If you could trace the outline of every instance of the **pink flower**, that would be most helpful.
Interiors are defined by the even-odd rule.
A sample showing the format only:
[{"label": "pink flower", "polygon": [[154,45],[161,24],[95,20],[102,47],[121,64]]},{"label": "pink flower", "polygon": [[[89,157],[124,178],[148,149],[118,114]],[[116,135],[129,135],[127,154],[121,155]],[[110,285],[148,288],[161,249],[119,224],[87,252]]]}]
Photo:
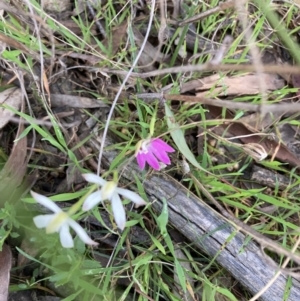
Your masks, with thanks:
[{"label": "pink flower", "polygon": [[140,168],[144,169],[146,162],[154,169],[159,171],[160,167],[159,161],[167,165],[171,164],[170,158],[169,157],[167,153],[170,152],[174,152],[175,150],[170,146],[162,140],[158,138],[151,138],[153,139],[148,139],[140,141],[137,145],[136,154],[137,161]]}]

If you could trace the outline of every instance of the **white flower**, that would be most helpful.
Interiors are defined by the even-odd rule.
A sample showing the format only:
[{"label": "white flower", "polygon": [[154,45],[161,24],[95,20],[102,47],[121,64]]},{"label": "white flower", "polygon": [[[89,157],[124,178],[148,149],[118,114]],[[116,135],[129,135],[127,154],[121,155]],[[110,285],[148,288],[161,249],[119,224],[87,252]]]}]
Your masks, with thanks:
[{"label": "white flower", "polygon": [[70,233],[69,228],[70,226],[74,230],[79,237],[85,244],[92,245],[99,245],[91,239],[87,234],[83,228],[76,222],[65,212],[60,209],[53,201],[46,197],[32,191],[31,192],[32,197],[40,204],[54,212],[54,214],[39,215],[33,218],[35,225],[39,228],[46,228],[46,233],[48,234],[52,233],[59,232],[60,236],[61,245],[65,248],[72,248],[74,245],[73,239]]},{"label": "white flower", "polygon": [[136,207],[146,205],[146,202],[136,193],[129,190],[117,187],[117,184],[113,181],[106,181],[102,178],[94,174],[83,174],[84,179],[88,182],[92,183],[97,184],[103,188],[95,192],[88,196],[83,205],[83,211],[87,211],[91,209],[99,203],[105,200],[110,200],[111,202],[113,214],[117,225],[119,229],[123,230],[125,226],[126,220],[126,216],[125,211],[120,198],[119,194],[135,203]]}]

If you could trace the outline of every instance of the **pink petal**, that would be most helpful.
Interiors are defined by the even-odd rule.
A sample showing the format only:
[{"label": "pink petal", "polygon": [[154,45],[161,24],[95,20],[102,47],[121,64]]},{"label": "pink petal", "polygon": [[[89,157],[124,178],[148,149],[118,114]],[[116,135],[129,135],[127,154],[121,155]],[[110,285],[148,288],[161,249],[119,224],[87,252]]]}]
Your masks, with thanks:
[{"label": "pink petal", "polygon": [[151,151],[150,151],[146,154],[144,154],[145,157],[147,162],[152,168],[156,170],[160,170],[160,166],[158,161],[157,159]]},{"label": "pink petal", "polygon": [[168,165],[171,164],[171,161],[167,153],[160,151],[156,150],[158,149],[153,149],[153,153],[156,157],[157,159],[163,163]]},{"label": "pink petal", "polygon": [[156,138],[151,140],[151,146],[152,146],[161,151],[170,152],[174,152],[175,150],[165,142],[159,138]]},{"label": "pink petal", "polygon": [[158,149],[153,146],[152,145],[150,151],[154,152],[153,153],[158,159],[159,160],[165,164],[170,165],[168,164],[172,164],[171,163],[170,159],[167,154],[164,150]]},{"label": "pink petal", "polygon": [[137,159],[138,164],[140,168],[140,169],[144,169],[145,168],[146,158],[145,156],[147,156],[143,153],[138,153],[136,157]]}]

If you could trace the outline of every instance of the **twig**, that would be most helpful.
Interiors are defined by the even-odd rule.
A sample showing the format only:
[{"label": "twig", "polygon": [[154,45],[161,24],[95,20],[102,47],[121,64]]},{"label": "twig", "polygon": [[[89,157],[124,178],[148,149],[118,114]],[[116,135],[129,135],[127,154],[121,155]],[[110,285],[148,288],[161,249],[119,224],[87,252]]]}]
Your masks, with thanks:
[{"label": "twig", "polygon": [[228,1],[226,2],[220,3],[218,6],[201,13],[197,15],[187,19],[179,23],[180,28],[181,27],[187,24],[195,22],[207,17],[213,14],[220,12],[220,11],[234,7],[234,1]]},{"label": "twig", "polygon": [[[222,64],[218,65],[214,65],[210,63],[200,65],[189,65],[183,66],[173,67],[142,73],[132,72],[130,75],[134,77],[145,78],[157,76],[160,76],[172,73],[197,72],[204,71],[247,71],[252,72],[256,71],[256,67],[252,65]],[[272,73],[295,74],[300,74],[300,66],[284,65],[263,65],[264,72]],[[107,68],[95,68],[91,67],[93,71],[98,72],[103,71],[107,73],[119,74],[122,75],[127,74],[127,71],[109,69]]]},{"label": "twig", "polygon": [[103,37],[107,37],[107,35],[102,25],[98,19],[97,18],[95,11],[93,7],[89,1],[86,1],[86,4],[89,11],[92,16],[97,27],[99,31]]},{"label": "twig", "polygon": [[[229,101],[216,99],[212,99],[200,97],[184,95],[173,95],[163,94],[163,98],[167,100],[173,100],[189,102],[194,104],[198,103],[210,105],[217,107],[220,107],[230,109],[244,110],[256,112],[273,112],[271,113],[280,112],[286,112],[284,113],[291,112],[300,111],[300,103],[293,103],[291,106],[291,103],[278,104],[274,104],[266,105],[262,106],[258,104],[245,103]],[[157,93],[157,98],[160,98],[159,93]]]},{"label": "twig", "polygon": [[[172,74],[178,73],[180,74],[186,72],[216,71],[242,71],[255,72],[256,70],[255,66],[247,64],[243,65],[231,64],[226,64],[214,65],[210,63],[199,65],[185,65],[176,67],[172,67],[143,73],[131,72],[130,76],[132,77],[145,78],[158,76],[162,76],[167,74],[174,73]],[[287,74],[300,74],[300,66],[295,66],[284,64],[285,65],[275,65],[263,65],[264,72],[270,73]],[[109,74],[126,75],[129,71],[106,68],[97,68],[83,65],[67,68],[67,70],[78,69],[85,69],[91,72],[103,72]],[[57,75],[65,71],[65,70],[55,73]]]},{"label": "twig", "polygon": [[231,36],[227,35],[224,39],[221,45],[221,46],[216,52],[214,56],[210,62],[213,65],[219,65],[222,61],[225,55],[229,49],[232,43],[233,39]]},{"label": "twig", "polygon": [[[252,297],[249,301],[254,301],[256,300],[266,292],[278,278],[280,276],[281,272],[280,269],[271,279],[265,286],[262,290],[259,291],[256,295]],[[292,252],[294,253],[297,249],[300,243],[300,237],[298,237],[297,241],[291,251]],[[290,261],[290,257],[287,257],[282,265],[282,268],[285,268],[289,262]]]}]

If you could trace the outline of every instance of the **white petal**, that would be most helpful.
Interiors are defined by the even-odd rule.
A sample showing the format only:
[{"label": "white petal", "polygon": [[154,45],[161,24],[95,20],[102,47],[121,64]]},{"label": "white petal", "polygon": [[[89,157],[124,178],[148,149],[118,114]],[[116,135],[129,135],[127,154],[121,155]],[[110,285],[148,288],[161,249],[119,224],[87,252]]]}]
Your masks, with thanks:
[{"label": "white petal", "polygon": [[72,248],[74,245],[73,239],[71,233],[70,235],[69,226],[67,223],[63,225],[62,226],[60,230],[60,241],[63,247],[66,248]]},{"label": "white petal", "polygon": [[40,204],[49,209],[55,213],[61,212],[62,211],[53,201],[48,198],[44,196],[39,194],[32,191],[31,190],[31,194],[34,199]]},{"label": "white petal", "polygon": [[87,174],[82,174],[83,178],[88,182],[100,185],[101,186],[105,185],[106,183],[106,181],[102,178],[96,175],[96,174],[89,173]]},{"label": "white petal", "polygon": [[120,198],[118,194],[116,192],[112,197],[111,201],[112,209],[115,221],[119,229],[123,230],[125,228],[126,220],[126,216],[124,208]]},{"label": "white petal", "polygon": [[71,219],[69,219],[68,223],[73,229],[79,237],[85,244],[92,245],[98,245],[98,243],[94,242],[88,235],[85,231],[78,223]]},{"label": "white petal", "polygon": [[56,215],[52,214],[49,214],[45,215],[40,215],[33,218],[33,220],[37,228],[45,228],[51,221],[54,217]]},{"label": "white petal", "polygon": [[119,188],[120,187],[116,188],[116,192],[120,194],[126,198],[127,199],[128,199],[136,204],[136,207],[148,204],[136,193],[127,189]]},{"label": "white petal", "polygon": [[102,196],[101,190],[99,191],[97,191],[89,195],[86,199],[83,204],[82,210],[85,211],[87,211],[91,209],[95,206],[102,201],[102,199],[101,194]]}]

